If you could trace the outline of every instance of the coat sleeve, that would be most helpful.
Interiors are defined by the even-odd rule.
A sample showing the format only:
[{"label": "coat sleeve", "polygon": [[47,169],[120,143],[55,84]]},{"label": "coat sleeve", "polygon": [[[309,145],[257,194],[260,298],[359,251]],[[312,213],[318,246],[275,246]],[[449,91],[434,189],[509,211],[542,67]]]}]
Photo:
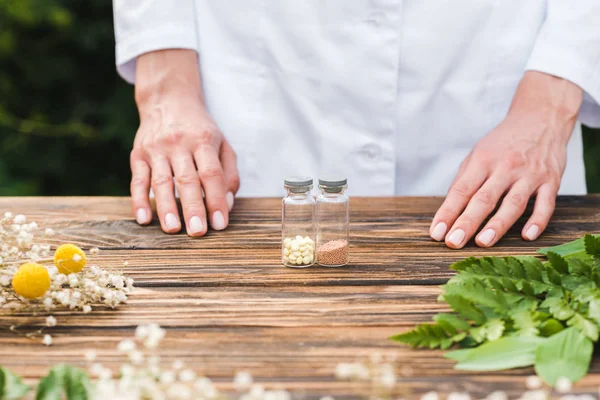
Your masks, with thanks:
[{"label": "coat sleeve", "polygon": [[117,71],[128,83],[135,83],[135,65],[137,56],[150,51],[173,48],[198,50],[195,8],[195,0],[179,0],[175,1],[155,0],[113,0],[114,25],[116,46],[115,52]]},{"label": "coat sleeve", "polygon": [[525,69],[547,73],[573,82],[584,90],[584,101],[579,114],[580,121],[587,125],[600,127],[600,0],[580,0],[576,1],[562,0],[547,0],[547,9],[545,21],[538,35],[531,55]]}]

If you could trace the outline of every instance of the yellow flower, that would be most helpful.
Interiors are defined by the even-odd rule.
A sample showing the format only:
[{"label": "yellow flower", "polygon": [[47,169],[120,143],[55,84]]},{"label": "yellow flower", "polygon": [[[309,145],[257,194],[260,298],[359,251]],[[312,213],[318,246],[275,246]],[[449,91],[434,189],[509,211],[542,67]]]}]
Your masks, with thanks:
[{"label": "yellow flower", "polygon": [[59,246],[54,255],[54,263],[59,272],[66,275],[79,272],[83,269],[86,264],[86,256],[82,249],[72,244],[64,244]]},{"label": "yellow flower", "polygon": [[12,284],[14,291],[19,295],[28,299],[35,299],[43,296],[48,291],[51,283],[49,273],[45,267],[36,263],[27,263],[20,266],[16,273],[13,275]]}]

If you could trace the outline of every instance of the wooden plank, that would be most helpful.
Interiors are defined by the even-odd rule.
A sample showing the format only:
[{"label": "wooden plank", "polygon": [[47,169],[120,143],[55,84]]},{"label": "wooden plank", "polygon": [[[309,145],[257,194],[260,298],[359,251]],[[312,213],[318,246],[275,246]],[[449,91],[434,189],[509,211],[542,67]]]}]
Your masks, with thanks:
[{"label": "wooden plank", "polygon": [[[386,338],[427,320],[445,307],[436,301],[440,285],[452,275],[447,265],[469,255],[533,254],[538,247],[560,243],[597,229],[600,218],[600,196],[559,197],[557,212],[546,234],[535,244],[519,239],[519,225],[494,249],[479,249],[471,244],[463,251],[450,250],[427,238],[429,222],[442,199],[432,198],[353,199],[351,265],[344,268],[286,269],[279,264],[280,222],[280,199],[238,199],[229,230],[198,239],[162,233],[157,224],[141,228],[132,220],[128,198],[0,198],[0,210],[24,213],[44,226],[50,225],[59,232],[50,243],[74,242],[86,248],[101,246],[101,254],[91,258],[91,263],[118,268],[135,279],[137,288],[128,304],[116,310],[97,309],[91,314],[56,312],[59,325],[47,331],[53,335],[55,344],[49,347],[0,329],[0,363],[33,380],[42,376],[53,363],[66,362],[82,365],[83,353],[87,348],[99,348],[100,361],[116,367],[119,357],[115,351],[118,341],[132,335],[135,325],[155,321],[169,329],[162,351],[166,363],[178,358],[219,382],[224,391],[231,388],[230,380],[236,370],[248,370],[268,387],[292,389],[298,398],[317,399],[327,394],[347,399],[370,395],[370,385],[335,381],[333,372],[337,363],[364,360],[375,351],[395,358],[402,381],[397,395],[409,397],[433,389],[445,392],[467,390],[478,396],[500,389],[515,395],[524,390],[525,377],[533,373],[531,369],[486,374],[455,371],[439,351],[413,351]],[[600,386],[600,362],[594,361],[591,374],[577,387],[588,391]],[[40,323],[41,318],[1,314],[0,325]]]}]

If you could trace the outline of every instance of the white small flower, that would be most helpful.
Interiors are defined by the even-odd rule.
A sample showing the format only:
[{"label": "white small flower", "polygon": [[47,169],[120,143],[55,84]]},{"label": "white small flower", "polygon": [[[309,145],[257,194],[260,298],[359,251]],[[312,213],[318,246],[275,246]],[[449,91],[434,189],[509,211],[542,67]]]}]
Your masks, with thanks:
[{"label": "white small flower", "polygon": [[557,381],[556,380],[555,389],[560,393],[565,393],[569,392],[572,388],[572,383],[568,378],[564,377],[559,377]]},{"label": "white small flower", "polygon": [[396,376],[394,371],[392,366],[392,368],[386,368],[382,370],[381,375],[379,380],[380,380],[381,385],[388,388],[393,388],[396,384]]},{"label": "white small flower", "polygon": [[112,275],[110,278],[110,282],[112,285],[113,286],[118,289],[122,289],[124,286],[123,278],[117,275]]},{"label": "white small flower", "polygon": [[235,389],[239,391],[245,390],[249,388],[252,384],[253,383],[253,379],[250,373],[246,371],[238,371],[235,376],[234,379],[233,384]]},{"label": "white small flower", "polygon": [[573,394],[568,394],[560,397],[560,400],[579,400],[580,398],[581,397]]},{"label": "white small flower", "polygon": [[526,380],[526,387],[529,389],[537,389],[541,388],[543,383],[541,379],[537,376],[535,375],[531,375],[533,376],[528,376]]},{"label": "white small flower", "polygon": [[259,384],[253,384],[249,392],[250,396],[253,398],[261,398],[264,394],[265,391],[263,386]]},{"label": "white small flower", "polygon": [[9,276],[7,275],[3,275],[1,276],[0,277],[0,285],[5,287],[10,285],[11,284],[11,280]]},{"label": "white small flower", "polygon": [[182,382],[191,382],[195,380],[196,378],[196,374],[193,370],[187,369],[183,369],[179,374],[179,380]]},{"label": "white small flower", "polygon": [[205,377],[200,377],[202,378],[197,379],[195,383],[194,382],[194,387],[198,392],[202,393],[205,398],[212,398],[216,397],[217,393],[218,393],[211,380]]},{"label": "white small flower", "polygon": [[0,306],[4,305],[7,301],[6,302],[6,297],[2,296],[0,296]]},{"label": "white small flower", "polygon": [[27,220],[25,215],[19,214],[14,217],[13,222],[16,224],[24,224],[26,221]]},{"label": "white small flower", "polygon": [[508,400],[508,398],[507,394],[503,391],[495,391],[491,393],[484,399],[487,400]]},{"label": "white small flower", "polygon": [[172,369],[177,370],[179,370],[183,368],[184,367],[184,363],[180,360],[174,360],[172,364]]},{"label": "white small flower", "polygon": [[112,378],[112,371],[108,368],[103,368],[99,375],[99,379],[103,380],[107,380]]},{"label": "white small flower", "polygon": [[4,213],[4,217],[7,219],[9,219],[13,218],[13,214],[12,213],[7,211],[7,212]]},{"label": "white small flower", "polygon": [[596,400],[598,399],[594,396],[590,394],[582,394],[578,396],[577,395],[578,400]]},{"label": "white small flower", "polygon": [[130,377],[134,375],[135,373],[135,367],[129,364],[122,364],[120,368],[120,374],[125,377]]},{"label": "white small flower", "polygon": [[52,345],[53,341],[51,336],[49,334],[45,334],[43,338],[43,344],[47,346],[48,346]]},{"label": "white small flower", "polygon": [[87,362],[92,362],[96,360],[97,356],[97,354],[95,350],[91,349],[89,350],[88,350],[84,353],[84,357]]},{"label": "white small flower", "polygon": [[54,280],[56,284],[60,286],[64,284],[68,281],[67,275],[63,274],[57,274]]},{"label": "white small flower", "polygon": [[84,305],[82,309],[83,313],[86,314],[91,312],[92,311],[92,307],[89,305]]},{"label": "white small flower", "polygon": [[47,297],[43,299],[43,304],[46,309],[51,309],[53,305],[53,302],[52,297]]},{"label": "white small flower", "polygon": [[135,342],[129,339],[123,339],[118,345],[117,350],[121,353],[128,353],[134,351],[136,348]]},{"label": "white small flower", "polygon": [[160,356],[156,355],[154,355],[149,357],[148,358],[148,365],[151,365],[155,366],[159,365],[160,361]]},{"label": "white small flower", "polygon": [[167,397],[170,399],[179,400],[183,400],[190,399],[192,395],[190,388],[184,384],[176,383],[168,388],[167,393]]},{"label": "white small flower", "polygon": [[520,399],[523,400],[547,400],[548,398],[548,394],[546,391],[537,389],[539,390],[533,390],[524,392]]},{"label": "white small flower", "polygon": [[335,399],[331,396],[324,396],[319,399],[321,400],[333,400]]},{"label": "white small flower", "polygon": [[92,364],[90,368],[90,372],[92,375],[97,377],[100,376],[100,375],[104,369],[105,368],[101,365],[103,364],[95,363],[93,364]]},{"label": "white small flower", "polygon": [[95,255],[96,255],[100,252],[99,248],[95,247],[90,249],[90,254]]},{"label": "white small flower", "polygon": [[51,236],[55,235],[55,231],[51,228],[46,228],[45,231],[45,235],[47,236]]},{"label": "white small flower", "polygon": [[161,383],[165,385],[169,385],[173,383],[175,380],[175,374],[173,371],[167,370],[168,371],[163,371],[160,375],[159,379]]},{"label": "white small flower", "polygon": [[56,325],[57,322],[55,317],[53,316],[48,316],[46,319],[46,326],[51,327],[57,326]]},{"label": "white small flower", "polygon": [[128,261],[124,261],[123,266],[126,267],[129,265]]},{"label": "white small flower", "polygon": [[129,358],[133,365],[138,365],[142,364],[143,360],[144,360],[144,356],[143,352],[136,350],[129,352]]},{"label": "white small flower", "polygon": [[452,392],[448,395],[447,400],[470,400],[471,398],[469,394],[467,393]]},{"label": "white small flower", "polygon": [[149,329],[148,326],[144,325],[138,325],[135,332],[135,337],[139,340],[143,340],[147,337],[149,333]]},{"label": "white small flower", "polygon": [[440,398],[438,393],[434,391],[430,391],[421,396],[421,399],[419,400],[439,400]]}]

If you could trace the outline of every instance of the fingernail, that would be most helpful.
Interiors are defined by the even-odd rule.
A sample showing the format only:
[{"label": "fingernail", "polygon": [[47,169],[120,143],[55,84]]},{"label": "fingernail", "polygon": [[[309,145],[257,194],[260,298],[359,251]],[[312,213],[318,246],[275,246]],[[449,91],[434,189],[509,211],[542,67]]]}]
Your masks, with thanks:
[{"label": "fingernail", "polygon": [[136,215],[136,219],[138,224],[144,224],[147,222],[148,216],[147,212],[145,209],[141,208],[137,210]]},{"label": "fingernail", "polygon": [[202,221],[198,216],[194,216],[189,220],[190,233],[194,234],[203,232],[204,227]]},{"label": "fingernail", "polygon": [[222,212],[220,211],[216,211],[213,215],[212,224],[212,228],[216,230],[221,230],[225,229],[225,220]]},{"label": "fingernail", "polygon": [[526,232],[525,235],[528,240],[535,240],[538,236],[539,228],[538,226],[534,224],[533,226],[532,224]]},{"label": "fingernail", "polygon": [[451,244],[456,247],[459,247],[463,241],[465,237],[465,232],[461,229],[457,229],[451,233],[447,240]]},{"label": "fingernail", "polygon": [[496,235],[496,232],[492,229],[488,229],[481,233],[478,238],[480,243],[486,246],[490,244],[494,239]]},{"label": "fingernail", "polygon": [[178,219],[174,214],[170,213],[169,213],[165,215],[165,220],[166,228],[169,230],[173,229],[177,229],[179,228],[179,224]]},{"label": "fingernail", "polygon": [[229,211],[231,211],[233,207],[234,203],[234,195],[232,192],[228,192],[226,195],[226,200],[228,205]]},{"label": "fingernail", "polygon": [[446,233],[447,229],[447,224],[443,222],[439,222],[435,227],[431,235],[432,238],[437,241],[442,241]]}]

